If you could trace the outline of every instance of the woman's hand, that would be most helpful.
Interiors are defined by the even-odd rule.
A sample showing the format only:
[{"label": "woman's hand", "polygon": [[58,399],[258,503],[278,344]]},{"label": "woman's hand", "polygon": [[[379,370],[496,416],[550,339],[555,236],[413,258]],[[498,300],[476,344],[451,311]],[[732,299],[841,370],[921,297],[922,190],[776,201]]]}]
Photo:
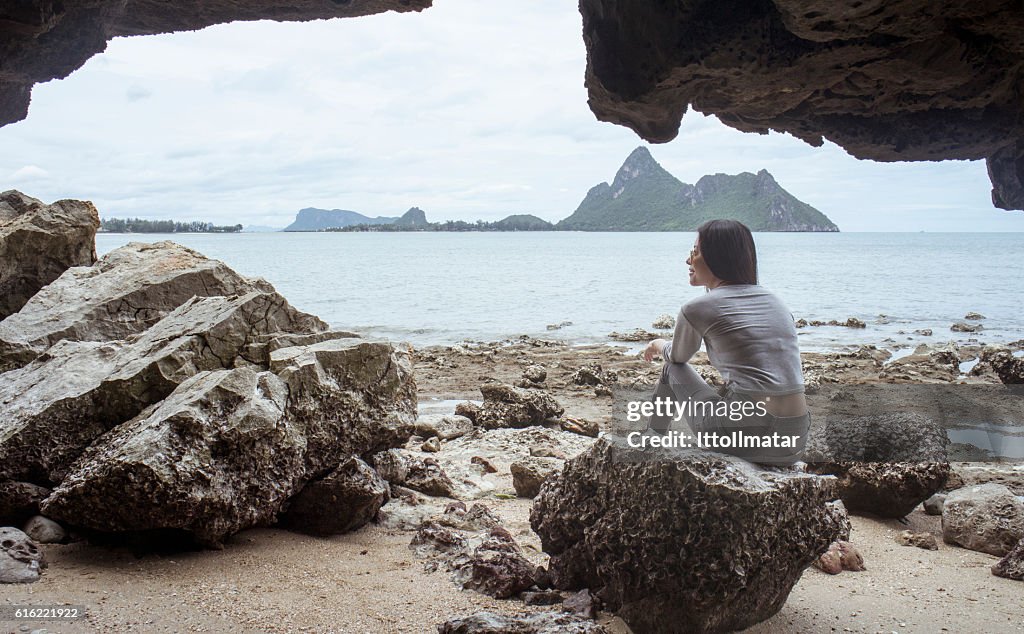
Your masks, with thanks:
[{"label": "woman's hand", "polygon": [[644,350],[643,357],[646,362],[651,362],[655,356],[661,355],[663,347],[668,343],[666,340],[658,338],[650,342]]}]

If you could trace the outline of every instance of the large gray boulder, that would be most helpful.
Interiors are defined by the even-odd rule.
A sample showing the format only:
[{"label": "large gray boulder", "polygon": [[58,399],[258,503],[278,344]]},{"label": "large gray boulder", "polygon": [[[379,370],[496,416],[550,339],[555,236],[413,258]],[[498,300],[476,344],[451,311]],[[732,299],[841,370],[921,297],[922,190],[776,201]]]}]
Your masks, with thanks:
[{"label": "large gray boulder", "polygon": [[274,292],[272,285],[260,279],[247,279],[219,262],[181,245],[166,241],[153,244],[131,243],[107,254],[93,265],[70,268],[33,296],[19,311],[0,323],[0,372],[23,365],[60,340],[87,341],[112,341],[142,332],[194,296],[227,296],[244,294],[254,291]]},{"label": "large gray boulder", "polygon": [[550,559],[549,568],[554,585],[561,589],[589,588],[638,634],[653,632],[722,632],[746,628],[777,613],[804,570],[850,527],[839,503],[835,479],[795,472],[766,471],[735,457],[692,450],[631,450],[602,436],[590,451],[567,462],[561,474],[547,481],[534,503],[530,521]]},{"label": "large gray boulder", "polygon": [[943,507],[942,524],[943,539],[946,543],[1002,557],[1010,552],[1019,541],[1024,538],[1024,503],[1005,486],[993,483],[961,488],[948,494]]},{"label": "large gray boulder", "polygon": [[890,412],[861,416],[838,416],[829,419],[822,425],[812,427],[805,457],[810,472],[837,476],[841,499],[850,511],[867,512],[883,517],[904,517],[924,501],[943,488],[950,473],[946,452],[949,442],[945,429],[935,422],[915,413]]},{"label": "large gray boulder", "polygon": [[214,545],[243,529],[272,522],[307,481],[322,478],[352,455],[363,455],[405,442],[411,434],[415,413],[414,387],[408,355],[386,343],[341,338],[300,348],[287,348],[274,352],[270,372],[247,367],[200,373],[185,381],[165,399],[96,440],[71,468],[70,472],[41,507],[46,515],[70,524],[106,532],[176,529],[190,533],[199,543]]},{"label": "large gray boulder", "polygon": [[0,406],[5,414],[0,420],[0,480],[15,480],[50,485],[60,483],[71,464],[96,438],[171,394],[183,381],[199,372],[251,364],[266,368],[267,344],[259,342],[260,337],[273,332],[316,332],[327,327],[316,317],[295,310],[277,293],[253,292],[242,296],[195,298],[183,304],[145,332],[131,339],[112,342],[59,342],[30,365],[0,375]]},{"label": "large gray boulder", "polygon": [[88,201],[61,200],[49,205],[13,190],[0,193],[0,320],[16,312],[34,295],[70,267],[90,265],[96,261],[95,235],[100,225],[97,209]]}]

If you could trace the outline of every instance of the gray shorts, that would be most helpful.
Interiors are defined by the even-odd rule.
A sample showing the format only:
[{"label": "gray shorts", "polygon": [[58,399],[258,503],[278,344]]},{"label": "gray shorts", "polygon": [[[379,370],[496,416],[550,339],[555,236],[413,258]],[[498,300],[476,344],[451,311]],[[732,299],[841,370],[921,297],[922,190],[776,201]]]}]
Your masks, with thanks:
[{"label": "gray shorts", "polygon": [[[738,456],[753,462],[778,465],[788,465],[801,460],[806,445],[810,422],[810,413],[794,417],[778,417],[766,412],[743,415],[724,415],[723,410],[737,412],[745,402],[753,402],[750,398],[738,394],[728,386],[721,393],[709,384],[687,363],[666,363],[654,393],[654,398],[665,397],[670,398],[683,407],[684,418],[693,434],[716,435],[734,440],[729,447],[716,446],[713,450]],[[664,434],[671,430],[674,420],[670,417],[652,417],[648,426],[651,430]],[[745,443],[757,444],[761,440],[781,438],[783,442],[773,443],[766,442],[760,446],[745,446]],[[749,437],[737,441],[738,435]]]}]

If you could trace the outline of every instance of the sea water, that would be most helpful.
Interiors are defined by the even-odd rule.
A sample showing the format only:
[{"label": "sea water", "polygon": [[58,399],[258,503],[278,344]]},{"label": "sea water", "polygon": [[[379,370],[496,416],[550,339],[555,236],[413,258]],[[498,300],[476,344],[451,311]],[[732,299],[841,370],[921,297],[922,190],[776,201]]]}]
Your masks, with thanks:
[{"label": "sea water", "polygon": [[[524,335],[561,339],[579,343],[608,341],[609,332],[646,328],[661,314],[677,315],[681,304],[705,291],[688,285],[685,259],[695,239],[695,233],[599,233],[563,232],[465,233],[389,233],[99,234],[96,243],[100,255],[129,242],[172,240],[220,260],[244,275],[265,277],[297,308],[316,314],[336,328],[423,345],[447,344],[465,340],[497,340]],[[828,326],[799,329],[802,350],[828,350],[867,342],[898,351],[920,343],[961,342],[1003,343],[1024,338],[1024,233],[757,233],[760,283],[778,294],[796,318],[826,321],[854,317],[868,324],[864,329]],[[971,310],[985,315],[981,333],[960,333],[949,330]],[[913,334],[919,329],[932,329],[932,337]],[[548,330],[548,324],[572,323],[557,330]]]}]

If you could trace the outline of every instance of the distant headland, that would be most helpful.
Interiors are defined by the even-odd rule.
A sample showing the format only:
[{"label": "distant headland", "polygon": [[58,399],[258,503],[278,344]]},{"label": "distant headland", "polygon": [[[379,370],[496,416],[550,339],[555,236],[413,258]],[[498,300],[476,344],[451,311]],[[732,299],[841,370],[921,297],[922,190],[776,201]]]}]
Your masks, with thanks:
[{"label": "distant headland", "polygon": [[[719,174],[704,176],[694,185],[683,183],[659,165],[646,148],[640,146],[628,156],[611,183],[603,182],[591,188],[577,208],[570,216],[554,224],[531,214],[515,214],[498,221],[461,221],[429,222],[423,210],[413,207],[400,217],[368,217],[352,210],[307,208],[299,211],[294,222],[283,231],[399,232],[420,231],[464,232],[470,231],[693,231],[705,221],[716,218],[728,218],[742,221],[755,231],[806,232],[836,232],[840,229],[823,213],[784,190],[765,169],[755,174],[745,172],[735,175]],[[246,231],[266,230],[254,227]]]}]

